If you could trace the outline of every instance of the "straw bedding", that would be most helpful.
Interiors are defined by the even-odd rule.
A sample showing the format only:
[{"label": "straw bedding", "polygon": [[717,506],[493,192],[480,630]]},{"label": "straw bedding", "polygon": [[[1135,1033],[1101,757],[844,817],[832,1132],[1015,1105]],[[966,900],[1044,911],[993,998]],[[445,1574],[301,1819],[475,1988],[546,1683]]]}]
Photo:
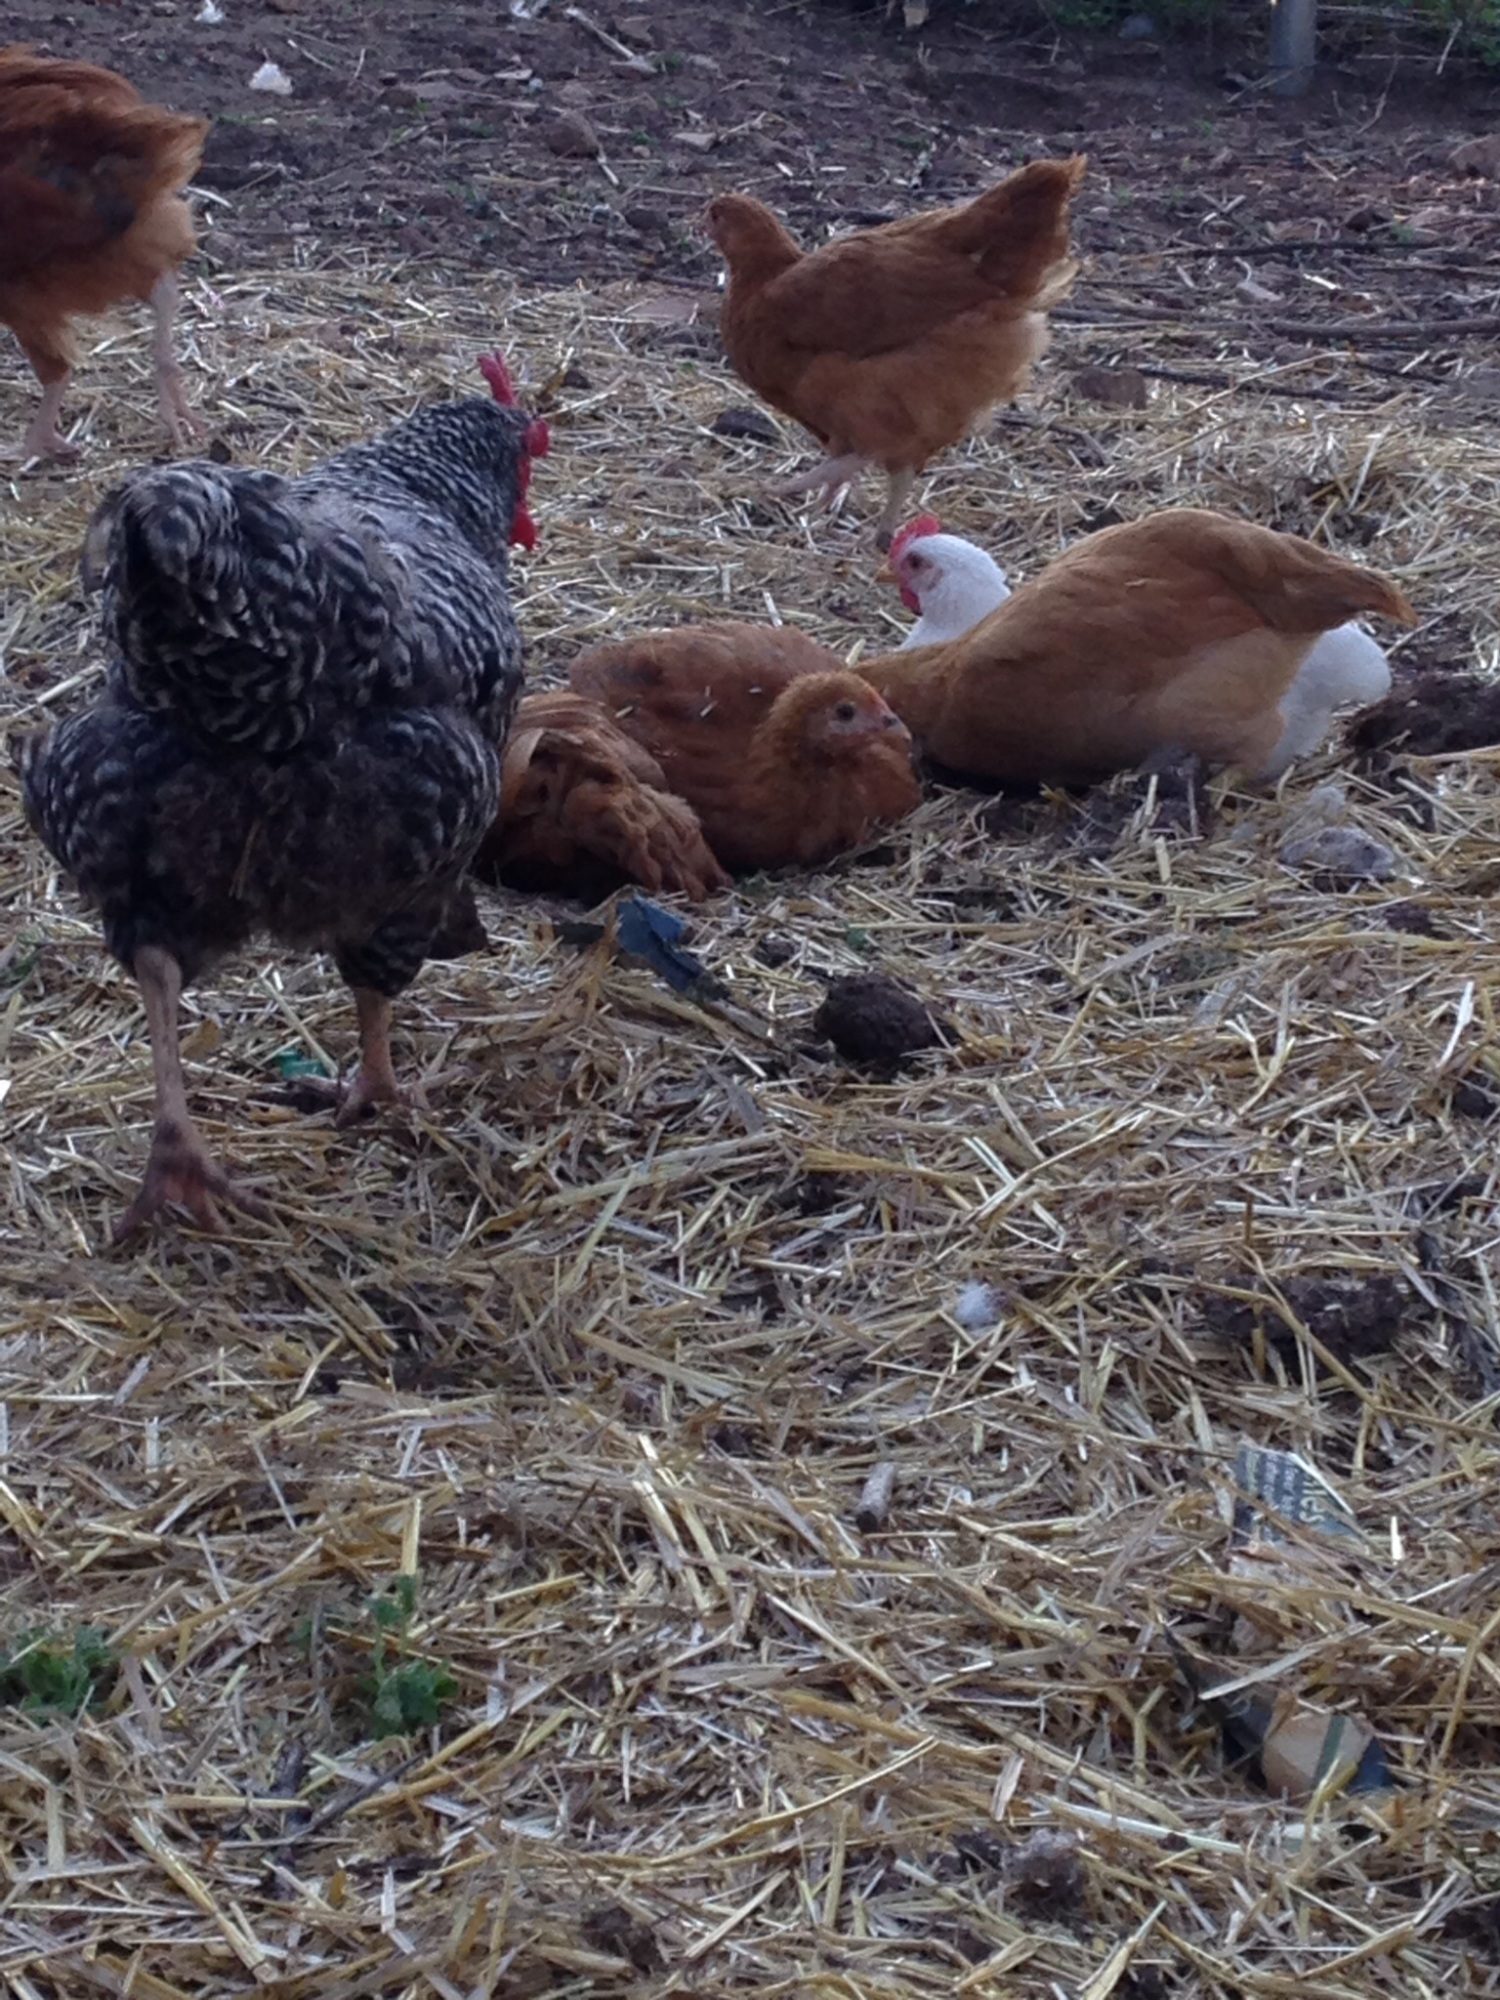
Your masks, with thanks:
[{"label": "straw bedding", "polygon": [[[872,856],[806,879],[749,882],[695,917],[694,945],[731,994],[710,1010],[551,930],[559,905],[487,894],[491,954],[427,970],[399,1011],[400,1053],[431,1081],[428,1112],[345,1136],[296,1105],[296,1061],[348,1066],[352,1012],[326,964],[249,957],[189,1000],[190,1089],[212,1143],[277,1198],[276,1220],[215,1244],[170,1227],[124,1256],[103,1247],[146,1146],[150,1070],[137,1002],[22,825],[13,779],[0,777],[0,852],[13,924],[0,975],[0,1074],[8,1129],[0,1462],[6,1637],[99,1626],[123,1661],[107,1702],[86,1716],[0,1715],[0,1974],[19,1996],[709,1994],[1359,1997],[1497,1991],[1497,1825],[1495,1125],[1494,761],[1480,754],[1346,777],[1348,817],[1395,851],[1394,879],[1352,886],[1282,867],[1278,843],[1326,769],[1299,771],[1278,798],[1215,795],[1202,839],[1156,830],[1152,797],[1120,806],[1107,839],[1065,801],[1016,810],[942,791]],[[371,269],[196,285],[185,359],[237,455],[296,464],[460,383],[495,332],[555,407],[522,610],[542,680],[586,637],[714,609],[784,616],[843,649],[893,634],[862,530],[775,514],[758,497],[776,452],[708,432],[734,391],[672,292],[531,295]],[[1408,658],[1490,664],[1500,456],[1489,421],[1426,389],[1363,375],[1343,403],[1165,382],[1145,412],[1070,409],[1054,366],[1023,413],[937,471],[936,511],[1026,573],[1090,521],[1176,499],[1278,517],[1392,568],[1425,613]],[[96,492],[152,443],[143,336],[132,329],[93,360],[78,395],[126,384],[118,448],[12,490],[1,558],[8,723],[25,727],[84,698],[100,666],[72,560]],[[1286,1803],[1258,1792],[1184,1694],[1166,1628],[1231,1676],[1365,1716],[1404,1783],[1395,1800]],[[1231,1469],[1241,1440],[1304,1452],[1354,1508],[1365,1546],[1249,1564],[1231,1548]],[[947,1022],[947,1045],[888,1075],[851,1072],[810,1038],[827,980],[874,967],[895,974]],[[375,1742],[358,1691],[378,1642],[369,1600],[418,1575],[406,1653],[456,1684],[438,1727]]]}]

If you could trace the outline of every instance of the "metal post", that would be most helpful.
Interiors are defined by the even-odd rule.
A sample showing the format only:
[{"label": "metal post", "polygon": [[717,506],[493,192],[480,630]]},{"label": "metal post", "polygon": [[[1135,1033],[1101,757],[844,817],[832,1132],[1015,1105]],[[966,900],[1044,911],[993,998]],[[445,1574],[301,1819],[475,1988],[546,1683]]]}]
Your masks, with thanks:
[{"label": "metal post", "polygon": [[1303,95],[1311,85],[1316,59],[1317,0],[1271,0],[1271,32],[1270,49],[1271,89],[1276,96],[1293,97]]}]

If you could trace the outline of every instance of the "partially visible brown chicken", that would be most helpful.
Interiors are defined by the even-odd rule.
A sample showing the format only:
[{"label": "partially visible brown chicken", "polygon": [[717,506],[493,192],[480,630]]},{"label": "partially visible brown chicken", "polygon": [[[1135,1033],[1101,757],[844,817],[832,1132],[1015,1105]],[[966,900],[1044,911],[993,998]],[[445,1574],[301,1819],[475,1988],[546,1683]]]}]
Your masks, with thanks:
[{"label": "partially visible brown chicken", "polygon": [[660,765],[637,743],[623,733],[600,703],[565,688],[528,694],[519,705],[503,759],[500,811],[476,858],[476,873],[524,889],[555,888],[593,900],[625,877],[654,893],[678,892],[697,902],[731,882],[709,849],[692,808],[669,792]]},{"label": "partially visible brown chicken", "polygon": [[622,729],[658,761],[668,786],[691,805],[719,862],[736,873],[820,863],[863,842],[875,826],[906,816],[921,798],[908,733],[884,702],[831,652],[791,629],[727,622],[646,633],[632,640],[593,646],[569,670],[572,687],[604,704]]},{"label": "partially visible brown chicken", "polygon": [[720,321],[731,366],[758,395],[808,428],[825,448],[822,460],[780,489],[790,494],[821,486],[830,500],[869,463],[885,469],[889,489],[876,536],[886,548],[918,472],[935,453],[957,442],[983,413],[1018,394],[1047,343],[1046,311],[1066,296],[1078,268],[1069,253],[1069,204],[1084,175],[1086,159],[1031,163],[973,202],[850,234],[806,254],[770,210],[749,196],[720,195],[706,212],[709,229],[728,266],[729,284]]},{"label": "partially visible brown chicken", "polygon": [[1415,614],[1392,580],[1296,537],[1200,509],[1172,509],[1100,531],[1073,545],[961,638],[864,662],[859,670],[902,717],[928,756],[959,771],[995,780],[1085,781],[1133,766],[1155,751],[1172,748],[1260,777],[1278,776],[1326,722],[1326,714],[1299,691],[1299,672],[1322,638],[1368,610],[1410,625]]},{"label": "partially visible brown chicken", "polygon": [[76,456],[58,426],[63,394],[76,357],[69,322],[75,315],[99,313],[132,298],[150,305],[154,321],[154,364],[162,414],[179,449],[197,430],[173,353],[172,334],[179,293],[177,271],[196,245],[193,219],[181,193],[200,163],[208,122],[149,106],[123,77],[93,65],[45,58],[17,45],[0,50],[0,321],[12,328],[43,389],[40,405],[23,438],[24,457]]}]

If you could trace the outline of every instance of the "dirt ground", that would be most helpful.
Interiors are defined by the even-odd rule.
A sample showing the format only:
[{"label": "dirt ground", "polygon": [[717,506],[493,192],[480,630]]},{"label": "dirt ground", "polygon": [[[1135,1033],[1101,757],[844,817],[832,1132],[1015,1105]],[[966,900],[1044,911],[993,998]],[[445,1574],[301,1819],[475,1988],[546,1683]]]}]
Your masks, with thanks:
[{"label": "dirt ground", "polygon": [[[921,202],[962,196],[1030,154],[1085,147],[1093,169],[1079,236],[1092,255],[1225,251],[1253,260],[1258,280],[1278,293],[1277,237],[1336,236],[1335,282],[1353,268],[1362,311],[1381,301],[1451,306],[1453,266],[1421,251],[1471,252],[1494,247],[1496,209],[1489,182],[1457,183],[1445,164],[1455,140],[1488,130],[1497,91],[1457,82],[1442,90],[1373,65],[1330,67],[1306,103],[1280,106],[1252,86],[1259,42],[1211,50],[1105,37],[1066,40],[976,29],[964,9],[945,9],[919,40],[878,9],[832,0],[800,6],[660,0],[587,15],[616,48],[561,4],[524,0],[507,7],[457,0],[428,10],[337,0],[225,0],[219,24],[204,23],[197,0],[56,7],[43,0],[12,0],[6,29],[51,50],[114,63],[165,102],[215,119],[200,184],[210,192],[208,259],[220,268],[406,252],[548,286],[601,277],[712,281],[716,265],[693,225],[705,196],[731,185],[763,195],[808,232],[885,217]],[[265,60],[281,66],[292,86],[287,99],[251,91],[250,78]],[[1166,289],[1203,289],[1203,272],[1163,273]]]}]

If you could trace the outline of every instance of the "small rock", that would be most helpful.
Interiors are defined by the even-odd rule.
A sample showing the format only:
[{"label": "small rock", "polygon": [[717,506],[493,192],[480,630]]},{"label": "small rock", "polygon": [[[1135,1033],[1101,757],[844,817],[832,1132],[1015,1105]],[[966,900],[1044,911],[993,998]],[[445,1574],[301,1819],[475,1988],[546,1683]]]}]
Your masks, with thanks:
[{"label": "small rock", "polygon": [[625,205],[622,212],[625,222],[640,234],[663,236],[670,234],[671,228],[670,220],[659,211],[636,203]]},{"label": "small rock", "polygon": [[466,93],[446,79],[432,78],[420,80],[414,87],[417,100],[424,105],[460,102]]},{"label": "small rock", "polygon": [[1118,31],[1118,38],[1125,41],[1135,41],[1139,42],[1159,40],[1159,33],[1156,23],[1148,14],[1138,12],[1129,16],[1121,25]]},{"label": "small rock", "polygon": [[780,443],[780,435],[775,425],[761,412],[750,407],[732,406],[720,412],[713,421],[710,427],[713,434],[730,439],[748,439],[775,445]]},{"label": "small rock", "polygon": [[1289,867],[1310,870],[1336,883],[1389,880],[1396,872],[1396,856],[1388,846],[1352,825],[1331,825],[1291,834],[1282,844],[1279,858]]},{"label": "small rock", "polygon": [[303,0],[266,0],[266,3],[273,12],[283,15],[288,15],[298,12]]},{"label": "small rock", "polygon": [[1351,232],[1361,233],[1388,226],[1393,220],[1392,210],[1382,202],[1365,202],[1353,210],[1345,218],[1344,227]]},{"label": "small rock", "polygon": [[835,979],[813,1019],[814,1031],[833,1043],[839,1054],[852,1063],[893,1067],[913,1053],[936,1045],[940,1040],[938,1029],[926,1007],[913,994],[883,973],[862,973]]},{"label": "small rock", "polygon": [[650,17],[645,14],[633,14],[616,19],[614,29],[621,39],[638,47],[649,48],[655,46],[655,33]]},{"label": "small rock", "polygon": [[1071,377],[1071,385],[1075,393],[1102,406],[1121,409],[1143,409],[1148,406],[1149,392],[1146,378],[1136,368],[1113,368],[1093,366],[1076,370]]},{"label": "small rock", "polygon": [[1457,172],[1483,176],[1494,175],[1500,168],[1500,133],[1476,138],[1459,145],[1450,153],[1448,163]]},{"label": "small rock", "polygon": [[1283,296],[1251,277],[1246,276],[1239,281],[1235,288],[1237,296],[1251,303],[1272,305],[1284,303]]},{"label": "small rock", "polygon": [[592,94],[588,85],[581,80],[573,79],[563,83],[557,90],[557,101],[563,106],[575,109],[586,107],[592,100]]},{"label": "small rock", "polygon": [[578,111],[568,111],[559,114],[546,125],[543,132],[544,141],[554,155],[565,158],[597,159],[602,153],[602,143],[591,122]]},{"label": "small rock", "polygon": [[671,134],[673,142],[704,154],[714,148],[717,143],[717,135],[701,128],[695,128]]}]

